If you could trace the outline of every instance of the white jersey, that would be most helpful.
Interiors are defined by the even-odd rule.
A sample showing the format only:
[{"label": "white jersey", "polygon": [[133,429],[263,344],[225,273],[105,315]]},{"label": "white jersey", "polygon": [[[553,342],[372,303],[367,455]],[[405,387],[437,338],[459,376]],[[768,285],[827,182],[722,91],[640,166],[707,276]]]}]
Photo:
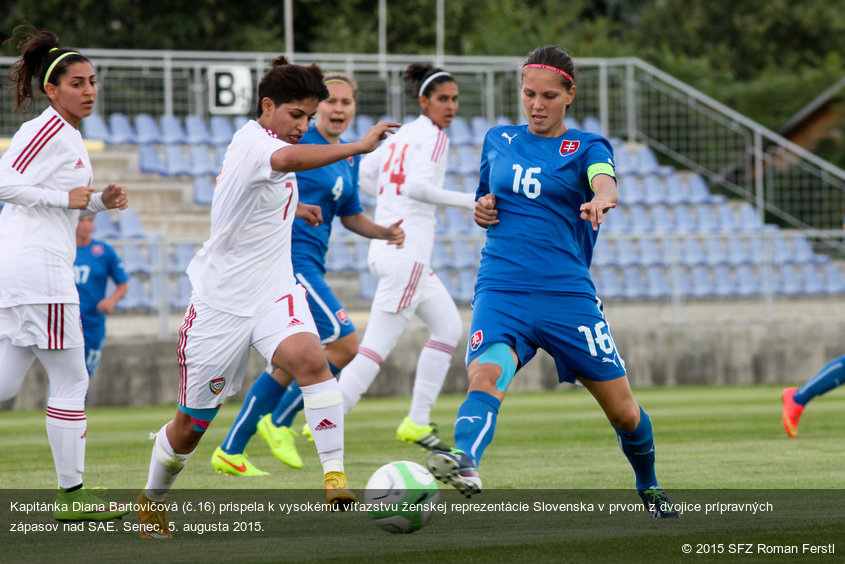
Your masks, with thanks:
[{"label": "white jersey", "polygon": [[390,257],[403,258],[429,265],[432,252],[436,225],[436,204],[458,205],[472,210],[474,204],[474,194],[465,194],[443,189],[445,177],[449,140],[444,131],[425,116],[421,116],[414,121],[403,126],[374,152],[364,157],[361,163],[359,184],[363,190],[378,193],[374,221],[386,227],[401,219],[405,235],[404,247],[399,249],[383,240],[373,239],[370,245],[368,260],[372,264],[376,259]]},{"label": "white jersey", "polygon": [[79,299],[74,280],[73,265],[76,253],[75,232],[80,211],[68,209],[69,193],[74,188],[92,185],[93,179],[90,159],[79,130],[70,125],[52,107],[48,107],[41,115],[23,124],[14,136],[8,149],[0,159],[0,200],[7,202],[0,216],[0,308],[29,304],[79,304]]},{"label": "white jersey", "polygon": [[271,166],[271,154],[289,145],[251,119],[234,136],[226,152],[220,174],[215,185],[212,204],[210,237],[188,266],[187,271],[195,293],[210,307],[233,315],[253,316],[269,306],[296,285],[291,262],[291,229],[298,202],[298,193],[295,174],[274,171]]}]

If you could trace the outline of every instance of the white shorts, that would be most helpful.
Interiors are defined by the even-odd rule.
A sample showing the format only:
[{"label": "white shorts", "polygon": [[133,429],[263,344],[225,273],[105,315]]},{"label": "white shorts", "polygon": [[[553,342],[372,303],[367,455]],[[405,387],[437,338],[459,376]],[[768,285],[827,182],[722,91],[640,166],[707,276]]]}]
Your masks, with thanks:
[{"label": "white shorts", "polygon": [[371,271],[378,281],[371,309],[394,313],[398,313],[408,319],[412,317],[420,303],[442,292],[448,295],[448,291],[432,269],[422,263],[410,260],[378,259],[370,264]]},{"label": "white shorts", "polygon": [[249,356],[250,344],[270,363],[277,346],[287,338],[300,332],[318,333],[309,309],[304,288],[298,285],[291,292],[278,300],[272,306],[252,317],[239,316],[219,311],[208,306],[194,293],[179,334],[178,359],[180,369],[179,404],[189,408],[204,409],[218,407],[228,398],[240,390]]},{"label": "white shorts", "polygon": [[40,349],[53,350],[61,350],[82,347],[84,346],[79,304],[27,304],[12,307],[0,308],[0,338],[8,338],[13,345],[21,347],[36,346]]}]

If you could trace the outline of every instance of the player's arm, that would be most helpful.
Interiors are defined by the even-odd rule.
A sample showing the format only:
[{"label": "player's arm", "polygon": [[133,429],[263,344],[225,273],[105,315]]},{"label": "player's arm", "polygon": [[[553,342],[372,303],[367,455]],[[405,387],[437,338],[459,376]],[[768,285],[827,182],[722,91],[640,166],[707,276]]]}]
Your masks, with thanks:
[{"label": "player's arm", "polygon": [[43,188],[39,186],[20,185],[16,186],[0,186],[0,201],[28,207],[49,207],[69,209],[86,209],[94,189],[86,186],[75,188],[68,192],[66,191]]},{"label": "player's arm", "polygon": [[475,196],[476,200],[473,212],[473,218],[476,224],[485,229],[500,222],[497,218],[498,213],[495,207],[495,196],[489,191],[489,162],[487,158],[488,132],[482,147],[479,180],[479,184]]},{"label": "player's arm", "polygon": [[375,125],[358,141],[351,143],[346,143],[322,145],[300,144],[287,146],[277,150],[271,155],[271,166],[275,171],[284,172],[300,172],[321,167],[358,154],[368,153],[376,149],[381,141],[385,139],[389,133],[393,133],[400,124],[380,121]]},{"label": "player's arm", "polygon": [[607,173],[599,173],[591,178],[591,185],[594,195],[591,201],[583,203],[580,207],[580,218],[591,223],[594,231],[602,223],[604,213],[615,207],[618,200],[618,193],[615,178]]},{"label": "player's arm", "polygon": [[378,224],[369,219],[366,215],[360,213],[355,215],[343,216],[340,219],[345,228],[364,237],[375,239],[382,239],[387,240],[388,244],[396,245],[398,249],[403,246],[405,238],[404,230],[400,226],[403,220],[399,220],[391,225],[386,227]]},{"label": "player's arm", "polygon": [[[462,207],[469,210],[473,210],[475,198],[473,194],[459,192],[443,189],[444,183],[448,146],[443,150],[438,151],[436,147],[436,137],[432,136],[416,147],[410,156],[412,160],[402,190],[403,195],[429,204]],[[437,161],[432,160],[432,154],[437,154]]]},{"label": "player's arm", "polygon": [[107,314],[111,313],[114,309],[116,305],[126,294],[128,290],[128,281],[117,285],[113,293],[99,302],[97,306],[97,309],[100,313]]}]

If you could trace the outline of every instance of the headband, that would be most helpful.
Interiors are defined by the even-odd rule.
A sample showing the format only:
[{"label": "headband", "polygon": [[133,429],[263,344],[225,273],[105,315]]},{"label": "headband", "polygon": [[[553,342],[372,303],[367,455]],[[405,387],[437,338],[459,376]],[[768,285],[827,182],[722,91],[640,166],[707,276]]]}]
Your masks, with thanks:
[{"label": "headband", "polygon": [[427,78],[422,82],[420,87],[418,96],[423,96],[424,91],[427,86],[435,79],[443,76],[447,76],[451,78],[451,74],[445,71],[440,71],[433,74]]},{"label": "headband", "polygon": [[324,84],[337,83],[344,83],[352,86],[352,83],[346,78],[342,76],[338,75],[331,75],[324,80]]},{"label": "headband", "polygon": [[566,78],[574,85],[574,80],[569,74],[562,70],[552,66],[541,64],[527,64],[522,67],[523,69],[530,68],[536,68],[554,71],[560,74]]},{"label": "headband", "polygon": [[[63,53],[54,59],[54,60],[49,66],[44,76],[43,87],[46,92],[46,86],[48,83],[49,78],[52,72],[58,63],[64,58],[70,55],[81,55],[77,52],[73,51],[70,51]],[[55,49],[54,47],[50,52]]]}]

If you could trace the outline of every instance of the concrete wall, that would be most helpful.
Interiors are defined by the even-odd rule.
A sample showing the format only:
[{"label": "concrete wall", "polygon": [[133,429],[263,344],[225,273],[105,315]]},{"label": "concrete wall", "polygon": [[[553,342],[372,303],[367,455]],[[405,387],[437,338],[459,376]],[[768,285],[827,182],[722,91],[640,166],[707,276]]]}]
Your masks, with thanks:
[{"label": "concrete wall", "polygon": [[[620,313],[620,323],[613,326],[613,336],[624,359],[633,386],[696,385],[735,385],[778,382],[802,383],[830,359],[845,353],[845,341],[842,337],[845,317],[830,314],[840,309],[829,303],[819,307],[829,315],[817,315],[805,305],[797,304],[796,311],[804,313],[775,320],[737,323],[729,315],[736,308],[722,308],[723,319],[705,322],[688,320],[680,323],[655,323],[659,316],[647,309],[637,313]],[[180,373],[176,361],[176,340],[161,342],[148,338],[110,337],[97,375],[91,382],[89,406],[175,404]],[[371,395],[410,395],[418,353],[427,338],[426,330],[416,320],[410,326],[386,361],[371,390]],[[545,390],[557,386],[556,370],[550,357],[541,351],[517,376],[511,390]],[[42,409],[45,405],[47,376],[37,362],[25,380],[17,397],[1,405],[0,409]],[[458,346],[443,393],[463,393],[466,389],[466,375],[463,363],[465,348]],[[236,399],[240,399],[254,378],[263,370],[264,361],[253,351],[243,388]],[[364,325],[356,320],[359,334],[363,335]],[[469,313],[464,311],[466,328]]]}]

